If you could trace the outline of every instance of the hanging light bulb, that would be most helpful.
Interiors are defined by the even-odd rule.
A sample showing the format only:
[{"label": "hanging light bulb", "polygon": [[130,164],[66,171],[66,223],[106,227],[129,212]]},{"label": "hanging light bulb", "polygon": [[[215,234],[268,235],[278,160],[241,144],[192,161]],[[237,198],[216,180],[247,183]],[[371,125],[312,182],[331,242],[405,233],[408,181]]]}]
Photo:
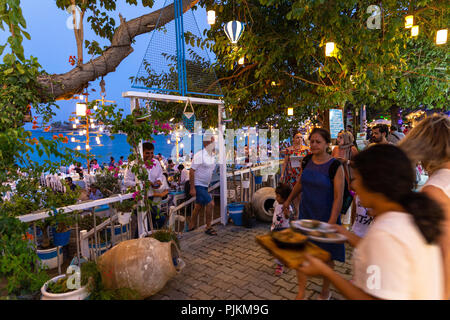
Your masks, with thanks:
[{"label": "hanging light bulb", "polygon": [[326,43],[325,55],[329,57],[335,56],[336,54],[336,47],[334,42],[330,42]]},{"label": "hanging light bulb", "polygon": [[76,150],[81,150],[81,147],[78,145],[76,148]]},{"label": "hanging light bulb", "polygon": [[294,112],[293,108],[288,108],[288,112],[287,110],[288,116],[293,116]]},{"label": "hanging light bulb", "polygon": [[98,105],[94,105],[93,109],[96,111],[98,109]]},{"label": "hanging light bulb", "polygon": [[79,124],[79,120],[77,119],[75,119],[75,123],[78,124]]},{"label": "hanging light bulb", "polygon": [[419,32],[419,27],[417,24],[415,27],[414,25],[411,29],[411,37],[415,37],[418,36]]},{"label": "hanging light bulb", "polygon": [[75,124],[73,124],[73,129],[76,129],[77,127],[77,125]]},{"label": "hanging light bulb", "polygon": [[88,145],[86,145],[86,150],[89,150],[90,148],[90,146]]},{"label": "hanging light bulb", "polygon": [[90,118],[90,121],[92,124],[95,120],[96,119]]},{"label": "hanging light bulb", "polygon": [[103,127],[99,127],[99,131],[102,132],[103,132]]},{"label": "hanging light bulb", "polygon": [[413,15],[409,15],[405,17],[405,28],[412,28],[414,23],[414,17]]},{"label": "hanging light bulb", "polygon": [[207,21],[209,25],[211,25],[215,24],[215,20],[216,16],[215,17],[215,12],[214,10],[210,10],[208,11],[207,12]]},{"label": "hanging light bulb", "polygon": [[83,134],[83,132],[81,130],[79,133],[79,136],[82,136]]},{"label": "hanging light bulb", "polygon": [[440,45],[441,44],[445,44],[447,42],[448,30],[449,29],[440,29],[442,30],[438,30],[436,36],[436,44]]},{"label": "hanging light bulb", "polygon": [[86,112],[87,106],[85,103],[76,103],[76,115],[79,116],[84,116],[82,117],[86,116]]},{"label": "hanging light bulb", "polygon": [[245,62],[245,57],[241,57],[238,61],[238,63],[239,65],[243,65]]},{"label": "hanging light bulb", "polygon": [[75,138],[73,136],[71,139],[71,142],[75,142]]}]

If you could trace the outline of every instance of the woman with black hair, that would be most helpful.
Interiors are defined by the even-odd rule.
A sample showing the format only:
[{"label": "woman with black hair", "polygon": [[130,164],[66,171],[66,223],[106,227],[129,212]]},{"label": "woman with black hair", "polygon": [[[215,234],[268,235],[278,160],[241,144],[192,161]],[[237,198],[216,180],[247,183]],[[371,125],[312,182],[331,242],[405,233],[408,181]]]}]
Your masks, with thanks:
[{"label": "woman with black hair", "polygon": [[403,151],[396,146],[384,144],[371,147],[356,156],[352,164],[354,171],[352,186],[358,195],[364,207],[372,208],[370,214],[374,216],[374,220],[365,237],[360,238],[339,226],[335,228],[347,237],[350,244],[356,247],[354,254],[354,278],[352,283],[341,277],[322,261],[309,255],[299,271],[311,276],[324,276],[348,299],[432,300],[443,299],[443,274],[442,258],[438,244],[444,217],[442,208],[425,194],[413,192],[415,175],[411,162]]}]

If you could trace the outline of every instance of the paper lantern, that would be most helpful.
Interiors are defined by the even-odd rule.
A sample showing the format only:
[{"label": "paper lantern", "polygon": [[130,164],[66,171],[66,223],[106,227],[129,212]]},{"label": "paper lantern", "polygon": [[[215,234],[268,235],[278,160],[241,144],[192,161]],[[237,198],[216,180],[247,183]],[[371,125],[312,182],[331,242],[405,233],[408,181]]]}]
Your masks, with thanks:
[{"label": "paper lantern", "polygon": [[329,57],[335,56],[337,50],[334,42],[329,42],[327,43],[326,44],[325,55]]},{"label": "paper lantern", "polygon": [[293,116],[294,115],[294,111],[293,108],[288,108],[288,116]]},{"label": "paper lantern", "polygon": [[438,30],[436,36],[436,44],[445,44],[447,42],[448,30],[449,29],[441,29],[443,30]]},{"label": "paper lantern", "polygon": [[412,28],[414,23],[414,17],[413,15],[409,15],[405,17],[405,28]]},{"label": "paper lantern", "polygon": [[418,36],[419,32],[419,27],[417,24],[415,27],[414,25],[411,29],[411,37],[415,37]]},{"label": "paper lantern", "polygon": [[79,116],[86,116],[86,112],[87,106],[85,103],[76,103],[76,115]]},{"label": "paper lantern", "polygon": [[238,61],[238,63],[239,65],[243,65],[245,61],[245,57],[241,57]]},{"label": "paper lantern", "polygon": [[215,24],[215,20],[216,16],[215,17],[215,12],[214,10],[210,10],[208,11],[207,12],[207,21],[209,25],[211,25]]},{"label": "paper lantern", "polygon": [[242,35],[244,31],[245,27],[243,23],[235,20],[236,21],[231,21],[227,23],[224,27],[224,29],[225,33],[232,44],[236,44]]}]

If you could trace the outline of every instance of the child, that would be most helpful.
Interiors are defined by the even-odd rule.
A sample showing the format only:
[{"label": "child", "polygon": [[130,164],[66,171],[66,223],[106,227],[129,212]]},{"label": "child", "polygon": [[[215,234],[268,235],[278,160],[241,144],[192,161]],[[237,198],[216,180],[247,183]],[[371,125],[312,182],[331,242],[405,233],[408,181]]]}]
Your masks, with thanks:
[{"label": "child", "polygon": [[[291,192],[291,187],[287,184],[279,184],[275,190],[276,196],[276,200],[274,204],[274,210],[273,219],[271,227],[271,231],[276,231],[284,229],[289,228],[289,223],[290,217],[293,213],[292,206],[289,207],[289,212],[283,213],[283,204],[289,196]],[[281,275],[283,272],[283,266],[280,261],[276,260],[277,265],[275,273],[277,275]]]}]

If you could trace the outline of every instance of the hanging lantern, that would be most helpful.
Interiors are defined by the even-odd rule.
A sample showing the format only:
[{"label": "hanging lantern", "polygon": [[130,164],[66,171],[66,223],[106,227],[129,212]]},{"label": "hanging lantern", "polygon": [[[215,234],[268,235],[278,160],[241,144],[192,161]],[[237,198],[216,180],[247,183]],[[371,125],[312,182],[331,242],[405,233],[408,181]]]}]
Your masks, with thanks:
[{"label": "hanging lantern", "polygon": [[215,17],[215,12],[214,10],[210,10],[208,11],[207,12],[207,21],[209,25],[211,25],[215,24],[215,20],[216,16]]},{"label": "hanging lantern", "polygon": [[336,55],[336,52],[337,50],[334,42],[328,42],[327,44],[326,42],[325,54],[326,56],[331,57]]},{"label": "hanging lantern", "polygon": [[79,116],[86,116],[86,112],[87,106],[85,103],[76,103],[76,115]]},{"label": "hanging lantern", "polygon": [[293,108],[288,108],[288,116],[293,116],[294,115],[294,111]]},{"label": "hanging lantern", "polygon": [[86,145],[86,150],[89,150],[90,148],[90,146],[88,145]]},{"label": "hanging lantern", "polygon": [[443,30],[438,30],[436,36],[436,44],[440,45],[441,44],[445,44],[447,42],[448,30],[449,29],[441,29]]},{"label": "hanging lantern", "polygon": [[77,127],[77,125],[75,124],[73,124],[73,129],[76,129]]},{"label": "hanging lantern", "polygon": [[415,37],[418,36],[419,32],[419,27],[417,24],[415,27],[414,25],[411,29],[411,37]]},{"label": "hanging lantern", "polygon": [[75,142],[75,138],[73,136],[71,139],[71,142]]},{"label": "hanging lantern", "polygon": [[76,148],[76,150],[81,150],[81,147],[78,145]]},{"label": "hanging lantern", "polygon": [[243,65],[245,61],[245,57],[241,57],[238,61],[238,63],[239,65]]},{"label": "hanging lantern", "polygon": [[236,44],[242,35],[244,31],[245,27],[243,23],[235,20],[236,21],[231,21],[227,23],[224,27],[224,29],[225,33],[232,44]]},{"label": "hanging lantern", "polygon": [[409,15],[405,17],[405,28],[412,28],[414,23],[414,17],[413,15]]}]

